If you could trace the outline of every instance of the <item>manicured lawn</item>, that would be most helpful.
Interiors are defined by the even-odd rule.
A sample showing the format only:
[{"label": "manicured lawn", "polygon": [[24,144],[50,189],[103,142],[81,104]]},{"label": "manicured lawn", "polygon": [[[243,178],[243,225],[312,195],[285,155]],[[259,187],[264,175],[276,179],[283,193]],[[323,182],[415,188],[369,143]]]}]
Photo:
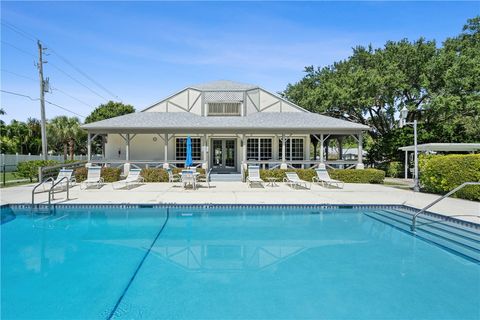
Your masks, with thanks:
[{"label": "manicured lawn", "polygon": [[[30,183],[30,179],[27,179],[19,177],[15,175],[15,172],[4,172],[6,173],[0,172],[0,188],[13,186],[17,186],[22,184],[26,184]],[[4,177],[5,179],[5,186],[4,183]]]}]

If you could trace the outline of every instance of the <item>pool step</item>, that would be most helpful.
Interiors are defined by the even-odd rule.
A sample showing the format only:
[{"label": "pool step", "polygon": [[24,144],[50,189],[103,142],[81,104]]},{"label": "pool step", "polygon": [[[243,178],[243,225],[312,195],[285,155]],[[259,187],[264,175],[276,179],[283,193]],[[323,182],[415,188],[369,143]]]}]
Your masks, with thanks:
[{"label": "pool step", "polygon": [[[450,224],[439,223],[434,220],[423,217],[417,220],[419,224],[417,226],[415,235],[426,240],[430,241],[447,249],[454,251],[472,259],[480,262],[480,239],[473,231],[459,226],[453,226]],[[412,233],[410,229],[412,215],[408,213],[395,210],[377,210],[377,211],[365,213],[369,217],[410,233]]]}]

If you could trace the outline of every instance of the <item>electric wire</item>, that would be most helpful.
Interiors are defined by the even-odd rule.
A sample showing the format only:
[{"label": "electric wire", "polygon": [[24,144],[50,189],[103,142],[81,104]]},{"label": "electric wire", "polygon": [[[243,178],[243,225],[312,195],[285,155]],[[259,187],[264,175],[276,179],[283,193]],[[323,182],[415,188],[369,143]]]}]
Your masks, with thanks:
[{"label": "electric wire", "polygon": [[[90,76],[79,68],[66,58],[50,47],[49,50],[64,62],[75,70],[89,80],[98,87],[116,99],[121,100],[118,95],[115,94]],[[2,21],[2,24],[17,33],[32,41],[41,41],[37,37],[25,31],[6,21]],[[107,101],[108,99],[99,94],[78,80],[75,80],[73,76],[68,75],[71,79],[75,81],[85,87],[93,93],[98,96]],[[31,54],[19,48],[9,44],[19,50],[27,54],[31,55]],[[66,74],[68,73],[62,70],[61,72]],[[53,66],[55,67],[60,70],[59,66]],[[44,41],[43,43],[48,46]],[[52,63],[49,64],[53,65]]]},{"label": "electric wire", "polygon": [[[40,101],[40,99],[38,98],[32,98],[31,96],[24,94],[16,92],[0,89],[0,91],[4,93],[13,95],[27,98],[32,101]],[[48,100],[44,99],[45,102],[47,103],[63,110],[71,113],[80,117],[84,118],[86,117],[78,113],[67,108],[52,102]]]},{"label": "electric wire", "polygon": [[[56,87],[51,86],[51,89],[59,92],[82,104],[91,108],[94,109],[95,107],[80,99],[68,93],[63,90]],[[3,72],[8,73],[14,75],[18,77],[24,78],[32,81],[36,82],[39,80],[23,75],[22,75],[12,71],[4,69],[0,69]]]}]

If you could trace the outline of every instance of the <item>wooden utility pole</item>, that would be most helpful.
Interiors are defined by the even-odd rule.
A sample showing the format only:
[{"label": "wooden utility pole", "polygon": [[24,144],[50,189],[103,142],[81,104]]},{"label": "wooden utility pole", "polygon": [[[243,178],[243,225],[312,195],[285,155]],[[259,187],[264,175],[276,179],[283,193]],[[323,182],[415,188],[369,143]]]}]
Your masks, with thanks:
[{"label": "wooden utility pole", "polygon": [[45,104],[44,93],[46,92],[45,87],[45,82],[43,76],[43,48],[41,43],[38,39],[37,41],[39,53],[39,61],[37,66],[39,71],[40,89],[40,97],[41,119],[41,129],[42,151],[42,156],[44,160],[48,160],[47,147],[46,125],[45,110]]}]

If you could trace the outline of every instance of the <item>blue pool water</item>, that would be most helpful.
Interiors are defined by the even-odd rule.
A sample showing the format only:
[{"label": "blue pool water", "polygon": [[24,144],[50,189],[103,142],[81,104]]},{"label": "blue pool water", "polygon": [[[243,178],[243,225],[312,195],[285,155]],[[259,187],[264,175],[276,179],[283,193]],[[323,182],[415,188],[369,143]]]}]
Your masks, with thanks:
[{"label": "blue pool water", "polygon": [[245,319],[480,319],[480,263],[410,234],[370,216],[375,209],[259,207],[224,208],[182,207],[130,208],[57,208],[53,215],[32,214],[30,209],[2,208],[1,244],[1,319],[8,319]]}]

